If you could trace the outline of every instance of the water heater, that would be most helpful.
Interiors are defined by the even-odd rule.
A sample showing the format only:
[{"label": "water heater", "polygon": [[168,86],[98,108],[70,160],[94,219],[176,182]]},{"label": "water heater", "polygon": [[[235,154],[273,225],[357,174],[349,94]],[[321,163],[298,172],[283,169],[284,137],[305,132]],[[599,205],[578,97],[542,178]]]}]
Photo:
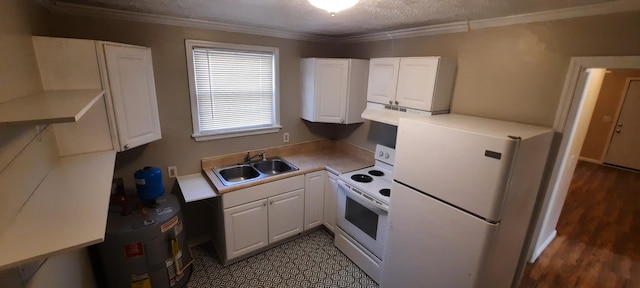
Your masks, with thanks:
[{"label": "water heater", "polygon": [[114,288],[133,287],[156,288],[178,288],[186,286],[191,270],[192,257],[188,248],[183,225],[183,218],[178,199],[173,195],[167,195],[156,199],[155,206],[151,207],[142,206],[137,199],[122,199],[118,201],[112,201],[109,212],[104,243],[98,244],[98,249],[102,268],[105,287]]}]

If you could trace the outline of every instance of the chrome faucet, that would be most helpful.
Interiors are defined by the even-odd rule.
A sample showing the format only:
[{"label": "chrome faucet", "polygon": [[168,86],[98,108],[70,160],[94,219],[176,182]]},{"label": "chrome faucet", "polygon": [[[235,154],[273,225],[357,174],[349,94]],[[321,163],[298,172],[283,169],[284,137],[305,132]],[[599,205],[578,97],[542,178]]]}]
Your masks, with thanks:
[{"label": "chrome faucet", "polygon": [[248,150],[245,156],[244,162],[246,163],[250,162],[253,158],[260,157],[261,157],[261,160],[266,160],[266,153],[263,151],[255,155],[251,156],[249,151]]}]

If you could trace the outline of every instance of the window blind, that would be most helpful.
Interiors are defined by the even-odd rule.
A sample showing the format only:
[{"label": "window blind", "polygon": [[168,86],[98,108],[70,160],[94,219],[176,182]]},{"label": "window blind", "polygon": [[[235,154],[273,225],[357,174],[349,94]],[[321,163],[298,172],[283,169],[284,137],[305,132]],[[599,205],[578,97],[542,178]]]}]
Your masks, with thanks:
[{"label": "window blind", "polygon": [[217,48],[193,48],[194,73],[200,133],[204,134],[221,133],[235,131],[247,130],[275,125],[274,106],[274,54],[270,52],[236,50]]}]

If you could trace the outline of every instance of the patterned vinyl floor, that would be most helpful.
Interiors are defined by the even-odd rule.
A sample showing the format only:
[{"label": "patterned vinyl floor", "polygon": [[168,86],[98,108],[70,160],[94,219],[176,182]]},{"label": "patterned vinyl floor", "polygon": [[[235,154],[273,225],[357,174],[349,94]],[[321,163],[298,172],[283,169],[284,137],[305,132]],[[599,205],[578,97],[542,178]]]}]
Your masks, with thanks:
[{"label": "patterned vinyl floor", "polygon": [[212,244],[206,243],[193,248],[194,266],[192,275],[187,287],[192,288],[227,287],[377,287],[379,286],[343,254],[333,245],[333,238],[327,231],[319,230],[285,243],[256,255],[225,267],[221,266]]}]

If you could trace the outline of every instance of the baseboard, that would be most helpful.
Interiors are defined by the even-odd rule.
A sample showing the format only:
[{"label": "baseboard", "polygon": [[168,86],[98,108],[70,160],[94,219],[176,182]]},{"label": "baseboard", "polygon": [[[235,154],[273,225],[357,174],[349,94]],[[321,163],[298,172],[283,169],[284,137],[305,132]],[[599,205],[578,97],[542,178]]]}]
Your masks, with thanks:
[{"label": "baseboard", "polygon": [[585,157],[580,156],[579,159],[581,161],[582,161],[598,164],[603,164],[603,161],[596,159]]},{"label": "baseboard", "polygon": [[534,263],[537,259],[542,253],[550,244],[556,236],[557,234],[557,230],[554,230],[540,246],[535,249],[530,259],[529,258],[529,263]]}]

